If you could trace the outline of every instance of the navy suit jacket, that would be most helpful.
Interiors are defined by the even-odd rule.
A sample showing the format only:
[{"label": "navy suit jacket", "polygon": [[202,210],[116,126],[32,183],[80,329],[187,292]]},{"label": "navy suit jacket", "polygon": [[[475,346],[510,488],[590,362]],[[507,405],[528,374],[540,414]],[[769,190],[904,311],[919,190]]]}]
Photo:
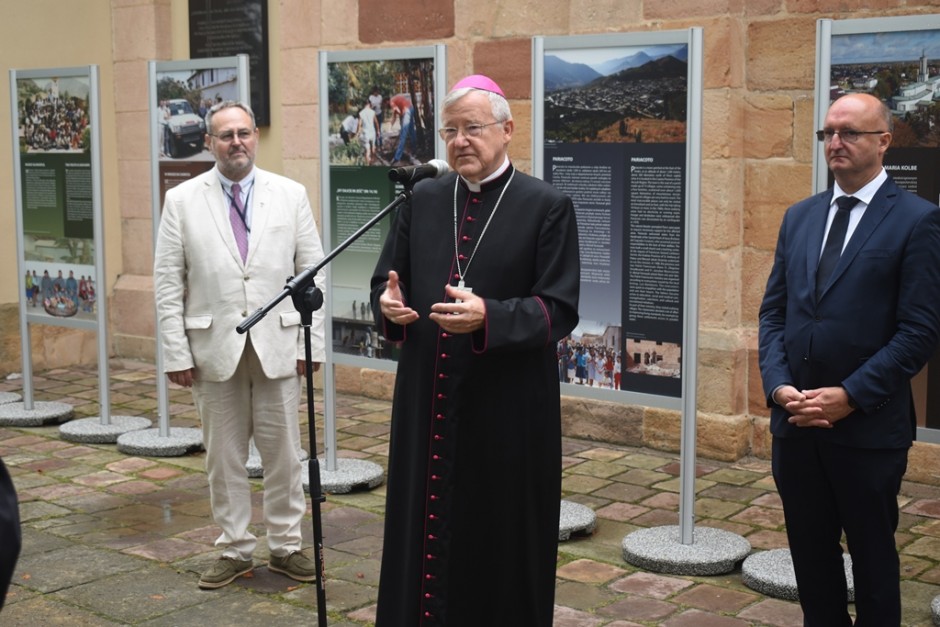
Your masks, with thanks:
[{"label": "navy suit jacket", "polygon": [[[815,295],[815,275],[833,191],[828,190],[789,207],[781,226],[772,270],[760,310],[759,356],[762,379],[771,412],[771,431],[775,437],[818,437],[849,446],[865,448],[907,448],[913,443],[916,426],[910,380],[934,353],[940,336],[940,208],[897,186],[890,176],[871,200],[818,301]],[[788,413],[772,401],[773,390],[786,383],[800,390],[842,385],[859,408],[835,424],[832,429],[795,427],[787,422]]]}]

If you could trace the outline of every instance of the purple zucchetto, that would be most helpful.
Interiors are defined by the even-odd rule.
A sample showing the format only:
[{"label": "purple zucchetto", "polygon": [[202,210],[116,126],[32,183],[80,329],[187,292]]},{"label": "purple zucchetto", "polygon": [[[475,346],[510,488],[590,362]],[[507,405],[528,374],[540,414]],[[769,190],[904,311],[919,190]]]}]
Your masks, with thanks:
[{"label": "purple zucchetto", "polygon": [[490,78],[484,75],[477,74],[468,76],[458,81],[450,90],[453,91],[463,88],[474,88],[495,93],[505,98],[505,95],[497,83]]}]

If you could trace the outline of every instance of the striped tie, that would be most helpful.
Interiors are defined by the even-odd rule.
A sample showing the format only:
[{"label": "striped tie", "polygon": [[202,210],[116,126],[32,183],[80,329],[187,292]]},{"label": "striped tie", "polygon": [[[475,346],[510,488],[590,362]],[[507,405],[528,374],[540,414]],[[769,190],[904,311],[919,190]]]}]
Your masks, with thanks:
[{"label": "striped tie", "polygon": [[245,209],[240,195],[241,189],[239,183],[234,183],[231,188],[232,198],[232,202],[230,208],[230,220],[237,245],[243,262],[246,260],[248,248],[248,235],[245,217]]}]

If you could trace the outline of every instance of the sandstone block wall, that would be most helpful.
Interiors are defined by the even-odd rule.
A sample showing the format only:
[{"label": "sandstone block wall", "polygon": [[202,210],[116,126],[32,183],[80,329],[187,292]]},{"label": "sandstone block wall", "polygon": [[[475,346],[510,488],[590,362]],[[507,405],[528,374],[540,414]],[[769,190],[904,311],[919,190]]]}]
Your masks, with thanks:
[{"label": "sandstone block wall", "polygon": [[[757,311],[770,265],[777,231],[785,207],[811,193],[816,21],[821,18],[846,19],[937,13],[937,3],[925,0],[494,0],[484,4],[471,0],[404,0],[391,4],[374,0],[270,0],[272,127],[263,131],[261,166],[283,172],[307,185],[315,212],[319,213],[319,132],[314,123],[319,113],[317,55],[320,50],[366,49],[446,44],[448,84],[474,71],[489,74],[501,84],[510,99],[518,129],[510,152],[519,168],[531,170],[531,37],[673,30],[701,26],[704,33],[704,68],[699,359],[698,367],[698,453],[720,459],[735,459],[746,455],[769,456],[767,414],[756,363]],[[187,0],[112,0],[110,32],[98,34],[111,39],[114,80],[113,93],[102,94],[114,102],[118,168],[106,173],[106,184],[118,188],[120,223],[120,278],[108,288],[112,294],[112,343],[115,355],[148,358],[153,346],[152,321],[122,313],[134,307],[152,312],[152,289],[149,284],[152,249],[148,177],[146,61],[187,57]],[[673,450],[679,446],[677,412],[565,398],[565,430],[573,435]],[[391,395],[393,376],[380,371],[341,368],[337,378],[340,389],[385,398]],[[18,331],[5,307],[0,307],[3,329],[0,346],[0,368],[5,368],[19,349],[7,339]],[[917,445],[911,471],[936,477],[934,445]],[[48,359],[85,352],[47,349]]]}]

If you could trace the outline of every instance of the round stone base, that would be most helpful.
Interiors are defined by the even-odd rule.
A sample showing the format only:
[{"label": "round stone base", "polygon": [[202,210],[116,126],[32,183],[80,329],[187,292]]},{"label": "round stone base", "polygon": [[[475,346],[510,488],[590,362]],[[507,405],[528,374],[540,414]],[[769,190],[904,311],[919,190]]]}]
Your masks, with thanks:
[{"label": "round stone base", "polygon": [[[791,555],[789,549],[783,548],[758,552],[747,557],[742,565],[742,581],[747,587],[771,597],[794,601],[798,601],[799,597]],[[843,557],[846,580],[848,588],[848,602],[854,602],[854,583],[851,558],[848,554],[844,552]]]},{"label": "round stone base", "polygon": [[[370,489],[381,485],[384,480],[384,471],[380,465],[365,460],[340,458],[337,461],[337,468],[333,471],[326,470],[326,462],[318,459],[322,492],[334,494],[341,494],[348,493],[356,489]],[[303,472],[303,483],[305,491],[310,492],[309,477],[309,472]]]},{"label": "round stone base", "polygon": [[202,429],[186,428],[171,428],[167,436],[161,436],[159,428],[151,428],[125,433],[117,438],[117,449],[121,452],[129,455],[163,457],[178,457],[203,450]]},{"label": "round stone base", "polygon": [[20,394],[12,392],[0,392],[0,404],[13,403],[18,402],[22,400],[22,396]]},{"label": "round stone base", "polygon": [[146,418],[130,416],[110,416],[109,424],[103,424],[100,417],[92,417],[69,421],[59,427],[60,437],[64,440],[81,443],[115,443],[120,435],[126,433],[151,427],[152,421]]},{"label": "round stone base", "polygon": [[592,535],[596,527],[596,514],[592,509],[584,505],[565,500],[561,500],[561,505],[559,521],[559,541],[565,541],[569,539],[572,534],[581,535]]},{"label": "round stone base", "polygon": [[73,407],[69,404],[58,402],[39,401],[33,403],[33,409],[26,410],[24,402],[15,402],[0,404],[0,426],[29,427],[63,423],[71,419],[74,415]]},{"label": "round stone base", "polygon": [[650,571],[670,574],[698,576],[723,574],[732,571],[751,551],[750,543],[742,537],[722,529],[703,527],[693,528],[693,540],[691,544],[682,544],[680,538],[680,527],[676,525],[641,529],[626,536],[622,541],[623,557],[628,563]]}]

